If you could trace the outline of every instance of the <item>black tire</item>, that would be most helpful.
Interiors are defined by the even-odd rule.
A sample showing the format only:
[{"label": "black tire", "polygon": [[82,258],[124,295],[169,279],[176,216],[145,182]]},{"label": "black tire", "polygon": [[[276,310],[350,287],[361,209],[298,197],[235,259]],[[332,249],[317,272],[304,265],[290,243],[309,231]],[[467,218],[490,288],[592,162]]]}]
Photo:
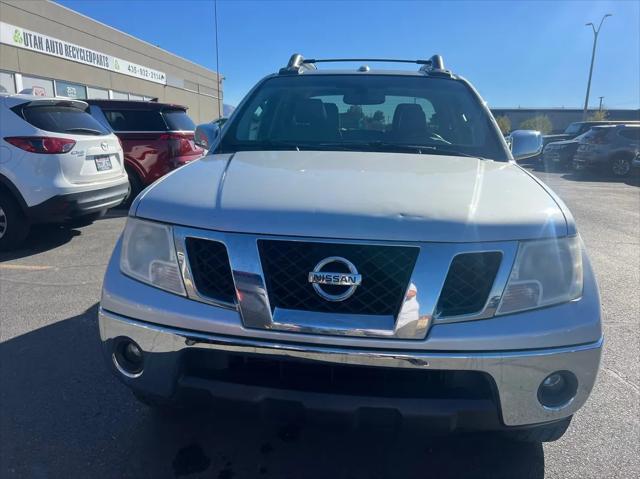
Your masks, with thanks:
[{"label": "black tire", "polygon": [[134,172],[128,168],[125,170],[127,171],[130,187],[128,194],[123,201],[120,206],[122,208],[129,208],[136,197],[144,188],[140,179],[138,175]]},{"label": "black tire", "polygon": [[0,191],[0,251],[6,251],[15,248],[27,237],[30,227],[29,221],[23,214],[18,204],[14,198],[6,192]]},{"label": "black tire", "polygon": [[561,438],[567,430],[572,420],[572,416],[551,424],[513,431],[507,433],[508,437],[515,441],[531,443],[548,442],[552,442]]},{"label": "black tire", "polygon": [[615,177],[619,178],[623,178],[629,176],[631,172],[632,168],[632,157],[625,155],[617,155],[610,159],[609,166],[609,172]]}]

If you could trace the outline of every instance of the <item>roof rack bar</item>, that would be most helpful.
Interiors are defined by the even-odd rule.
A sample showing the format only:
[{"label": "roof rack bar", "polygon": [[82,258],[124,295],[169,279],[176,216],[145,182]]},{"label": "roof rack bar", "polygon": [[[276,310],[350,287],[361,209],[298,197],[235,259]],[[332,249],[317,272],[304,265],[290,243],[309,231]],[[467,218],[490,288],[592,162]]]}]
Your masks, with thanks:
[{"label": "roof rack bar", "polygon": [[334,59],[304,59],[302,63],[314,63],[337,62],[358,62],[362,61],[373,62],[406,63],[417,64],[430,64],[430,60],[421,60],[399,59],[377,58],[336,58]]},{"label": "roof rack bar", "polygon": [[286,67],[280,69],[280,74],[294,74],[299,73],[303,69],[315,69],[317,63],[350,62],[375,62],[398,63],[405,63],[421,65],[420,71],[427,73],[440,74],[451,74],[444,67],[444,62],[442,56],[438,55],[433,55],[429,60],[419,59],[414,60],[408,59],[376,58],[339,58],[317,59],[306,59],[301,55],[296,53],[291,56]]}]

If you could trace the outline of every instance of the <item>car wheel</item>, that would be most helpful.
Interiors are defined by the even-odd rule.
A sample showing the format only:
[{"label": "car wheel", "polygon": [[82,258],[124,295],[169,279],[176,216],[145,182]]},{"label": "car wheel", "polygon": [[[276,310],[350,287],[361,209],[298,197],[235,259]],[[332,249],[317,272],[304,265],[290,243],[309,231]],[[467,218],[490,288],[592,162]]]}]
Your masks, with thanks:
[{"label": "car wheel", "polygon": [[552,442],[561,438],[567,430],[572,420],[572,416],[569,417],[557,422],[551,424],[513,431],[508,432],[507,436],[514,441],[531,443],[548,442]]},{"label": "car wheel", "polygon": [[28,220],[24,216],[14,198],[4,192],[0,192],[0,251],[8,250],[17,246],[28,234],[30,225]]},{"label": "car wheel", "polygon": [[624,156],[616,156],[611,160],[610,165],[610,170],[613,175],[617,177],[624,177],[628,176],[631,171],[631,160]]},{"label": "car wheel", "polygon": [[143,186],[141,181],[137,174],[127,169],[127,171],[130,187],[128,194],[122,202],[121,207],[129,208],[136,197],[142,190]]}]

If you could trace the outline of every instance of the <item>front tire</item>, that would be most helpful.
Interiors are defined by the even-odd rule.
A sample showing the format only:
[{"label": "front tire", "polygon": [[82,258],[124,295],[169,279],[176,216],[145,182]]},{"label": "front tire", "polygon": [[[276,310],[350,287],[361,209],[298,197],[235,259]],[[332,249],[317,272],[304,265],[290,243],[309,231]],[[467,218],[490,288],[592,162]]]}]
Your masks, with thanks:
[{"label": "front tire", "polygon": [[572,416],[569,417],[557,422],[551,424],[513,431],[508,432],[507,436],[511,439],[518,442],[534,443],[547,442],[552,442],[561,438],[567,430],[572,420]]},{"label": "front tire", "polygon": [[29,222],[20,209],[14,198],[5,192],[0,191],[0,251],[4,251],[12,249],[19,245],[27,237],[30,227]]},{"label": "front tire", "polygon": [[615,177],[622,178],[626,177],[630,174],[632,167],[630,158],[623,155],[619,155],[612,158],[610,162],[610,171]]},{"label": "front tire", "polygon": [[127,170],[130,187],[128,194],[125,198],[120,206],[128,209],[131,205],[133,201],[136,197],[144,188],[140,179],[136,173],[128,169]]}]

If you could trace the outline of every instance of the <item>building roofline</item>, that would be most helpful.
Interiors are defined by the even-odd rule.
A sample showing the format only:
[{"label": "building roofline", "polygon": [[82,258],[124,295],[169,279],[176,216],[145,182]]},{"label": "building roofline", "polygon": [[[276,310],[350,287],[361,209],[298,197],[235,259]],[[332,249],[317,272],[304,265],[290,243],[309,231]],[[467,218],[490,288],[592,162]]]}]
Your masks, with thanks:
[{"label": "building roofline", "polygon": [[[120,30],[119,29],[81,13],[59,3],[54,0],[47,0],[47,2],[80,16],[105,27],[115,31],[134,40],[145,44],[164,53],[180,59],[197,67],[214,74],[221,79],[224,79],[223,75],[216,71],[203,66],[195,62],[185,58],[158,46]],[[163,63],[168,63],[155,57],[154,59]],[[107,41],[113,42],[107,39],[101,38],[101,40]],[[77,29],[77,28],[66,25],[68,27]],[[136,51],[136,53],[143,54],[143,53]]]}]

